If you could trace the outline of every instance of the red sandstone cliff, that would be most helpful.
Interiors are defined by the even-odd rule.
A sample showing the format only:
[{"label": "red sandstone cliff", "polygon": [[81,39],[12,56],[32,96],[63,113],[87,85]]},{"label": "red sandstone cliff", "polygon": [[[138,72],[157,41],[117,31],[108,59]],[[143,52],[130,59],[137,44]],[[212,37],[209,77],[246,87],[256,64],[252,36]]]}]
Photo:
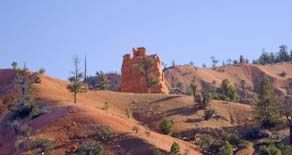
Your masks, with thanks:
[{"label": "red sandstone cliff", "polygon": [[159,58],[158,55],[151,55],[147,56],[146,53],[146,49],[144,48],[133,48],[133,57],[129,54],[124,55],[123,59],[123,63],[121,71],[121,84],[120,88],[121,92],[145,93],[147,93],[147,85],[145,76],[144,76],[139,73],[134,69],[134,65],[137,64],[141,65],[143,57],[147,57],[150,58],[154,60],[154,64],[149,70],[149,75],[153,76],[159,80],[159,84],[150,88],[150,93],[155,93],[168,94],[169,92],[167,88],[165,83],[164,74],[162,70],[162,63]]}]

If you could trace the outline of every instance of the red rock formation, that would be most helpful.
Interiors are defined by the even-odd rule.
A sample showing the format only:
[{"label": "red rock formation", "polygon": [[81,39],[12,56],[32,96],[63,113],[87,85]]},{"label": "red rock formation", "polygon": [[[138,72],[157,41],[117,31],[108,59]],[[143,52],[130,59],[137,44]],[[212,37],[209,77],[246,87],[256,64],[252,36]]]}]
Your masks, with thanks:
[{"label": "red rock formation", "polygon": [[162,63],[159,58],[158,55],[151,55],[147,56],[146,53],[146,49],[144,48],[133,48],[133,57],[129,54],[124,55],[123,58],[123,63],[121,71],[121,84],[120,88],[121,92],[145,93],[147,93],[146,78],[135,70],[134,67],[135,64],[138,64],[142,65],[142,58],[144,57],[148,57],[154,59],[154,63],[153,67],[149,69],[149,75],[153,76],[159,80],[159,84],[150,88],[150,93],[155,93],[168,94],[169,92],[165,84],[164,74],[162,70]]}]

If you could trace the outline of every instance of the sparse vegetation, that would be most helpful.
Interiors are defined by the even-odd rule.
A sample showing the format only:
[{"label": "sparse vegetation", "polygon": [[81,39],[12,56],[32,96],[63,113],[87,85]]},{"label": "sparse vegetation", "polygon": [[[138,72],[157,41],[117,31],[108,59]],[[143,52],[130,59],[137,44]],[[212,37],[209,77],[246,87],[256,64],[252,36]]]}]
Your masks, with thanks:
[{"label": "sparse vegetation", "polygon": [[180,151],[180,147],[178,143],[174,142],[171,147],[170,150],[170,155],[180,155],[181,154]]},{"label": "sparse vegetation", "polygon": [[105,100],[103,109],[106,111],[108,111],[110,109],[110,105],[108,101],[106,101]]},{"label": "sparse vegetation", "polygon": [[218,93],[219,99],[226,101],[238,101],[238,95],[234,86],[230,83],[228,79],[224,79],[221,84],[220,88],[218,89]]},{"label": "sparse vegetation", "polygon": [[209,105],[209,104],[211,101],[211,96],[209,92],[207,91],[209,90],[204,89],[202,90],[201,91],[202,98],[200,95],[196,95],[195,99],[197,103],[198,104],[200,109],[206,109]]},{"label": "sparse vegetation", "polygon": [[87,141],[82,143],[81,143],[78,148],[77,150],[77,154],[80,155],[102,155],[104,151],[104,147],[100,144],[96,143],[98,142],[92,141]]},{"label": "sparse vegetation", "polygon": [[166,154],[157,149],[156,148],[153,152],[153,155],[166,155]]},{"label": "sparse vegetation", "polygon": [[213,56],[210,57],[212,63],[212,67],[215,68],[217,64],[219,61],[220,60],[218,60]]},{"label": "sparse vegetation", "polygon": [[74,103],[78,102],[77,101],[77,93],[82,92],[86,91],[85,90],[85,86],[83,82],[82,81],[83,75],[80,71],[79,66],[80,60],[78,56],[75,56],[74,58],[73,56],[74,71],[72,72],[73,76],[69,78],[69,82],[71,83],[67,86],[67,89],[71,92],[72,92],[74,99]]},{"label": "sparse vegetation", "polygon": [[126,115],[128,119],[132,117],[132,111],[130,107],[128,107],[125,109]]},{"label": "sparse vegetation", "polygon": [[54,145],[54,143],[51,139],[43,137],[39,137],[37,138],[31,139],[30,142],[31,146],[30,144],[30,149],[39,149],[43,152],[53,149]]},{"label": "sparse vegetation", "polygon": [[208,150],[209,148],[214,142],[215,141],[212,136],[208,135],[203,135],[201,136],[200,136],[196,143],[200,146],[205,150]]},{"label": "sparse vegetation", "polygon": [[18,66],[17,62],[13,61],[11,65],[13,68],[13,69],[17,69],[18,67]]},{"label": "sparse vegetation", "polygon": [[25,136],[30,136],[32,131],[32,128],[31,127],[27,125],[23,125],[22,127],[21,125],[20,131],[20,135],[24,136],[27,137]]},{"label": "sparse vegetation", "polygon": [[261,155],[282,155],[281,150],[276,147],[277,146],[271,145],[267,146],[263,145],[261,147],[260,145],[259,152],[258,154]]},{"label": "sparse vegetation", "polygon": [[287,73],[284,71],[282,71],[279,75],[282,77],[286,77]]},{"label": "sparse vegetation", "polygon": [[15,91],[16,93],[14,102],[13,102],[8,105],[8,109],[13,113],[13,119],[22,119],[28,116],[30,116],[33,118],[37,117],[42,114],[39,113],[38,107],[35,103],[34,98],[34,92],[32,86],[34,82],[34,76],[29,73],[27,68],[23,68],[25,69],[19,69],[16,71],[15,86]]},{"label": "sparse vegetation", "polygon": [[96,130],[96,135],[105,141],[109,141],[112,136],[112,132],[110,128],[99,124],[98,124],[94,126],[95,132]]},{"label": "sparse vegetation", "polygon": [[217,154],[224,155],[233,155],[233,153],[239,151],[239,150],[248,148],[250,144],[248,141],[244,140],[240,137],[240,135],[233,131],[233,133],[230,133],[223,130],[224,131],[220,131],[214,132],[210,135],[208,134],[203,134],[198,136],[195,142],[203,148],[203,153],[209,155]]},{"label": "sparse vegetation", "polygon": [[101,71],[99,72],[96,73],[96,74],[99,80],[99,83],[96,84],[96,89],[99,90],[107,90],[108,88],[108,80],[106,74],[105,74]]},{"label": "sparse vegetation", "polygon": [[133,130],[135,134],[138,134],[139,130],[139,127],[138,126],[134,126],[132,129],[132,132]]},{"label": "sparse vegetation", "polygon": [[146,129],[145,134],[147,137],[150,137],[151,133],[148,129],[147,131]]},{"label": "sparse vegetation", "polygon": [[259,58],[259,59],[256,60],[252,63],[257,64],[262,64],[262,65],[278,63],[284,62],[288,62],[292,60],[292,55],[290,54],[289,56],[288,52],[288,48],[287,45],[282,45],[280,46],[279,47],[279,52],[274,53],[272,52],[269,53],[264,50],[266,49],[263,49],[262,53]]},{"label": "sparse vegetation", "polygon": [[42,75],[46,72],[45,68],[42,68],[37,72]]},{"label": "sparse vegetation", "polygon": [[289,127],[289,137],[290,135],[289,143],[292,144],[292,105],[291,105],[292,103],[288,101],[288,95],[287,97],[286,95],[285,100],[286,101],[282,102],[280,110],[281,114],[281,116],[283,116],[285,120],[286,125]]},{"label": "sparse vegetation", "polygon": [[233,147],[228,141],[224,141],[223,144],[219,149],[218,155],[233,155]]},{"label": "sparse vegetation", "polygon": [[190,88],[192,91],[193,96],[195,104],[197,102],[196,99],[197,93],[196,95],[197,86],[193,80],[190,85]]},{"label": "sparse vegetation", "polygon": [[209,109],[211,108],[207,109],[204,111],[204,119],[207,120],[211,119],[215,114],[216,116],[216,111],[213,109]]},{"label": "sparse vegetation", "polygon": [[160,130],[161,130],[163,134],[170,135],[171,134],[173,129],[174,123],[172,120],[163,119],[161,123],[160,124]]}]

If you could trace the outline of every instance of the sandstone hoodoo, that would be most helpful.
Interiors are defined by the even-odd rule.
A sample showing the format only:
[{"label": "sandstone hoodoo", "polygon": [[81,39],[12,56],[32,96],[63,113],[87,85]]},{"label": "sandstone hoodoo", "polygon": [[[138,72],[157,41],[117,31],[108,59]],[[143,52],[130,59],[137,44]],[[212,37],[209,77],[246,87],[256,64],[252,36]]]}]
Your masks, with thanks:
[{"label": "sandstone hoodoo", "polygon": [[145,93],[153,93],[168,94],[169,92],[167,88],[165,83],[164,74],[162,70],[162,63],[159,58],[158,55],[146,55],[146,49],[142,47],[140,48],[133,48],[133,57],[129,54],[124,55],[123,58],[123,63],[121,71],[121,84],[120,88],[121,92]]}]

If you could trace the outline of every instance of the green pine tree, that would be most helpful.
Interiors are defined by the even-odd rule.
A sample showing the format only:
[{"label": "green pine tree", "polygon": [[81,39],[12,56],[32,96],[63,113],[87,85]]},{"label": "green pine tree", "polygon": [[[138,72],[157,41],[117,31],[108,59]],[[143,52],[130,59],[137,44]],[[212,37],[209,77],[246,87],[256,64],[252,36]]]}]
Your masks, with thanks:
[{"label": "green pine tree", "polygon": [[230,101],[237,101],[238,99],[238,95],[236,90],[234,86],[230,83],[228,79],[224,79],[221,84],[221,86],[218,90],[219,97],[221,100]]},{"label": "green pine tree", "polygon": [[67,85],[67,89],[71,92],[73,93],[74,101],[75,104],[77,101],[77,93],[85,91],[85,86],[83,82],[82,81],[83,75],[80,71],[79,66],[80,60],[78,56],[75,56],[74,58],[73,56],[74,71],[72,72],[73,76],[68,79],[70,83],[70,84]]},{"label": "green pine tree", "polygon": [[254,100],[255,106],[255,113],[257,117],[255,118],[260,122],[261,126],[266,127],[271,127],[275,126],[278,121],[279,117],[279,102],[278,104],[279,99],[275,93],[275,90],[273,85],[270,79],[266,77],[261,81],[259,90],[258,95]]},{"label": "green pine tree", "polygon": [[154,76],[150,74],[150,69],[154,66],[155,62],[154,62],[153,58],[144,56],[141,59],[141,64],[134,64],[134,66],[133,66],[135,71],[145,77],[146,83],[146,89],[147,93],[150,93],[150,88],[158,85],[159,84],[159,80]]},{"label": "green pine tree", "polygon": [[108,88],[108,83],[109,83],[107,78],[106,74],[105,74],[101,71],[99,72],[97,72],[96,75],[98,76],[99,82],[96,86],[96,89],[101,90],[107,90]]}]

